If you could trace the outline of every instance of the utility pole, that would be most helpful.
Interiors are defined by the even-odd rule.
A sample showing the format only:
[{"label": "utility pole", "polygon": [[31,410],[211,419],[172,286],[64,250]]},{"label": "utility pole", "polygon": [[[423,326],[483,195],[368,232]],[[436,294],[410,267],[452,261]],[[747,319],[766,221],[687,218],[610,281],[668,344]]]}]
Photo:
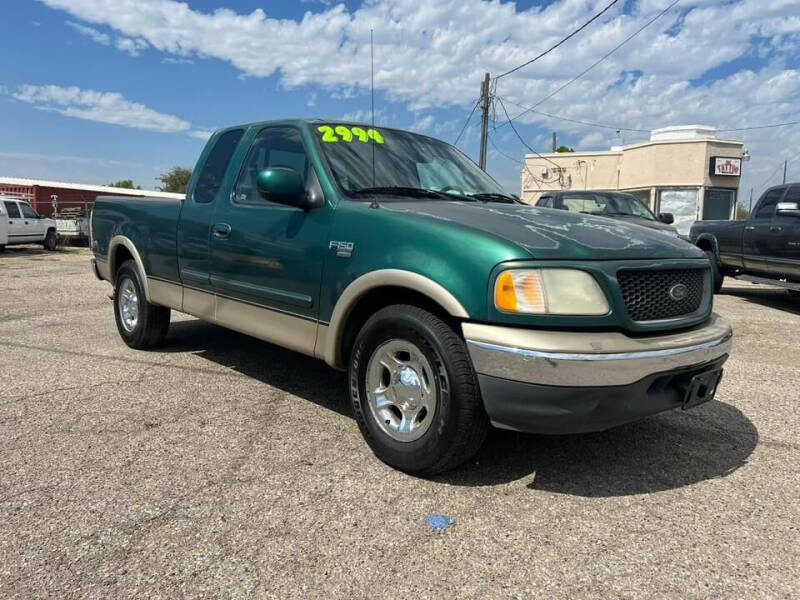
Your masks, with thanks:
[{"label": "utility pole", "polygon": [[486,72],[481,91],[482,125],[480,147],[479,167],[485,171],[486,167],[487,142],[488,134],[488,122],[490,103],[490,74]]},{"label": "utility pole", "polygon": [[749,207],[748,212],[751,213],[752,213],[753,203],[753,189],[752,186],[750,190],[749,201]]},{"label": "utility pole", "polygon": [[553,131],[555,132],[552,132],[552,152],[555,153],[557,152],[557,132]]},{"label": "utility pole", "polygon": [[788,159],[784,161],[783,180],[783,184],[787,183],[786,182],[787,168],[788,163]]}]

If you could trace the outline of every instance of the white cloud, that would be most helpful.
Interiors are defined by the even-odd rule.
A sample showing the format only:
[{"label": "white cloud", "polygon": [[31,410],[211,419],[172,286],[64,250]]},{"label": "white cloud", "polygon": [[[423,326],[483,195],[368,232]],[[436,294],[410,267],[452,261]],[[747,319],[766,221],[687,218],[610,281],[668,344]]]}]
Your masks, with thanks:
[{"label": "white cloud", "polygon": [[209,139],[213,133],[213,130],[196,129],[189,132],[188,135],[195,138],[200,139],[205,141]]},{"label": "white cloud", "polygon": [[162,59],[162,63],[169,64],[179,65],[184,64],[193,64],[194,62],[193,60],[184,58],[176,57],[166,57]]},{"label": "white cloud", "polygon": [[66,25],[76,30],[82,35],[88,37],[97,43],[108,46],[111,42],[111,38],[108,34],[101,32],[94,28],[71,21],[65,21]]},{"label": "white cloud", "polygon": [[131,102],[118,93],[85,90],[74,86],[64,87],[53,85],[22,85],[11,95],[17,100],[31,104],[39,109],[53,111],[66,116],[129,127],[162,132],[184,132],[191,129],[190,123],[175,116],[156,111],[140,103]]},{"label": "white cloud", "polygon": [[115,46],[120,50],[134,57],[139,56],[142,50],[149,48],[149,44],[144,40],[139,38],[132,38],[120,37],[115,40]]},{"label": "white cloud", "polygon": [[409,128],[413,131],[422,133],[426,132],[432,128],[435,122],[435,118],[431,115],[425,115],[416,119]]}]

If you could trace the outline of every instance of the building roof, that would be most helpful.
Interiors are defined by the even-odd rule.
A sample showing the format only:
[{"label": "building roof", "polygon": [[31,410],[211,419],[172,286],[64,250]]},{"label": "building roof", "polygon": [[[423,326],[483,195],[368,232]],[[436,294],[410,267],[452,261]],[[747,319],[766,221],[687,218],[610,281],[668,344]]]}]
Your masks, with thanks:
[{"label": "building roof", "polygon": [[152,190],[143,190],[113,187],[54,181],[33,179],[8,177],[0,177],[0,186],[10,186],[31,187],[38,186],[43,187],[60,188],[94,192],[110,195],[131,195],[178,199],[183,199],[186,195]]}]

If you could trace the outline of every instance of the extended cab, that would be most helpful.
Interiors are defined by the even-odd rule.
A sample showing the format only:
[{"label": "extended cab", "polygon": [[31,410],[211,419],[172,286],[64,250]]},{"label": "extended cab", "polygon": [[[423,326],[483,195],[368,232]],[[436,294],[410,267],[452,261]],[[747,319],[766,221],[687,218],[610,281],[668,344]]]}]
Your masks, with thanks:
[{"label": "extended cab", "polygon": [[57,243],[56,222],[52,219],[46,218],[36,212],[27,202],[8,197],[0,196],[0,253],[4,250],[6,245],[25,244],[42,244],[46,250],[55,250]]},{"label": "extended cab", "polygon": [[439,140],[399,130],[331,121],[291,120],[238,126],[214,133],[201,155],[184,200],[98,197],[91,221],[94,272],[114,286],[114,314],[120,335],[131,348],[155,347],[165,340],[172,308],[317,358],[349,373],[348,398],[363,435],[379,459],[409,472],[431,475],[468,459],[480,446],[489,425],[547,434],[600,430],[674,408],[687,408],[712,399],[732,343],[730,324],[712,312],[711,270],[702,251],[672,236],[603,217],[521,205],[457,149]]},{"label": "extended cab", "polygon": [[759,283],[766,283],[787,288],[792,295],[800,295],[800,183],[778,185],[769,189],[762,195],[748,220],[730,221],[698,221],[693,224],[690,231],[690,239],[707,254],[713,266],[716,292],[721,288],[724,276],[728,275]]}]

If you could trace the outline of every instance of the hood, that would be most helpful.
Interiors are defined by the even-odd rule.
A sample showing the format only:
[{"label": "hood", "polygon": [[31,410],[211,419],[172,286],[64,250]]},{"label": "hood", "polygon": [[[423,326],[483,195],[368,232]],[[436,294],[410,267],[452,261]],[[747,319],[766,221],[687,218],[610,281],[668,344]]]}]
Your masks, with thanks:
[{"label": "hood", "polygon": [[525,249],[536,259],[611,260],[677,258],[701,258],[705,255],[698,248],[676,237],[665,235],[662,230],[644,227],[629,221],[524,205],[493,203],[433,200],[400,201],[388,198],[380,205],[386,210],[408,213],[455,224],[501,237]]},{"label": "hood", "polygon": [[613,215],[606,218],[618,219],[633,224],[670,234],[677,236],[678,233],[676,228],[660,221],[656,221],[633,215]]}]

